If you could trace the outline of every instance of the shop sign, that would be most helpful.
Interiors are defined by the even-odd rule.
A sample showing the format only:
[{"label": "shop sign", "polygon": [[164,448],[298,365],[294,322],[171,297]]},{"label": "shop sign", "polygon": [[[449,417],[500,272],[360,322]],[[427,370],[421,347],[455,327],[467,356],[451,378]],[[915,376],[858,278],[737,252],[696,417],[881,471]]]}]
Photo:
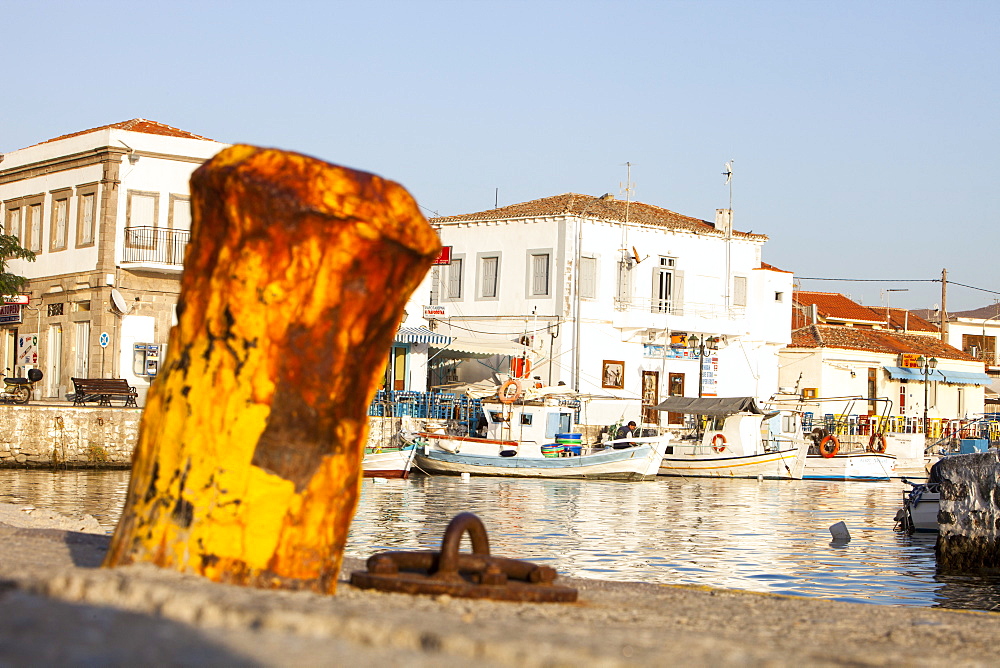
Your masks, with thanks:
[{"label": "shop sign", "polygon": [[915,353],[902,353],[900,361],[900,366],[906,368],[915,368],[919,369],[920,367],[919,359],[922,355]]},{"label": "shop sign", "polygon": [[452,246],[443,246],[439,255],[433,262],[434,265],[450,265],[452,258]]},{"label": "shop sign", "polygon": [[30,301],[29,294],[17,294],[15,295],[3,295],[3,304],[11,304],[28,305]]},{"label": "shop sign", "polygon": [[37,365],[38,361],[38,335],[31,335],[29,336],[20,336],[17,340],[17,357],[16,366]]},{"label": "shop sign", "polygon": [[443,305],[437,305],[433,306],[423,306],[423,318],[428,319],[442,319],[447,317],[446,307]]},{"label": "shop sign", "polygon": [[22,307],[20,304],[12,303],[0,304],[0,324],[19,324],[23,322],[22,315]]}]

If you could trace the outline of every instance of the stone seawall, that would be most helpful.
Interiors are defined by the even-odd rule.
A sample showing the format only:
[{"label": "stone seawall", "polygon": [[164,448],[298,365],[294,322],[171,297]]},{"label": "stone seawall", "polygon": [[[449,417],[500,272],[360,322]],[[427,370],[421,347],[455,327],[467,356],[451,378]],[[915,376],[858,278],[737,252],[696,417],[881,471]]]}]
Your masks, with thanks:
[{"label": "stone seawall", "polygon": [[1000,453],[990,452],[944,457],[934,467],[931,477],[941,481],[939,520],[939,535],[936,548],[938,570],[959,571],[1000,568]]},{"label": "stone seawall", "polygon": [[27,405],[23,406],[3,405],[0,409],[0,467],[43,467],[47,468],[76,467],[127,468],[131,465],[131,457],[137,439],[141,409],[115,407],[111,408],[85,408],[66,406]]},{"label": "stone seawall", "polygon": [[[110,408],[30,405],[0,405],[0,468],[130,468],[132,456],[137,440],[142,409],[114,407]],[[385,446],[392,442],[401,428],[415,429],[419,426],[406,418],[390,418],[370,417],[369,444]]]}]

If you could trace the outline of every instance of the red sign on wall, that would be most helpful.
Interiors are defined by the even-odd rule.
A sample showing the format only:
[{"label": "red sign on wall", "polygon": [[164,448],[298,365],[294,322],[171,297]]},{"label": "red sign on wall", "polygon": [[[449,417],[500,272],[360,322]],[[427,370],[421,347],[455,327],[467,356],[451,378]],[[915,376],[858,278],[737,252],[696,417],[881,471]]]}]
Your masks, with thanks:
[{"label": "red sign on wall", "polygon": [[435,260],[433,264],[436,265],[450,265],[452,257],[452,246],[443,246],[440,254]]}]

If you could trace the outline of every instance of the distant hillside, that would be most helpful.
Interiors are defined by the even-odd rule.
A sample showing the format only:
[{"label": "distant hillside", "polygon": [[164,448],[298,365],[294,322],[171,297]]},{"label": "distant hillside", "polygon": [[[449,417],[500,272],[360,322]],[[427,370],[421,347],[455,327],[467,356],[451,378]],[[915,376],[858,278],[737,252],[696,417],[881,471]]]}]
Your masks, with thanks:
[{"label": "distant hillside", "polygon": [[[953,312],[949,312],[949,317],[962,317],[976,319],[986,319],[1000,315],[1000,304],[993,304],[976,309]],[[918,310],[911,310],[910,312],[932,323],[938,323],[940,317],[938,311],[934,309],[922,309]]]}]

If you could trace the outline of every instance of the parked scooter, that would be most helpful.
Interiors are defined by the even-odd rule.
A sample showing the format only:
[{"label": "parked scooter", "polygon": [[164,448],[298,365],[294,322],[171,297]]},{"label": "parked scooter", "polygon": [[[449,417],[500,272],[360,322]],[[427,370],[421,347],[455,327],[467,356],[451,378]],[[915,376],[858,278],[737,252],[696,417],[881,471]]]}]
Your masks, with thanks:
[{"label": "parked scooter", "polygon": [[[5,403],[26,404],[30,397],[35,384],[43,377],[43,373],[38,369],[28,369],[27,378],[21,377],[5,377],[3,390],[0,393],[0,401]],[[10,371],[9,367],[6,371]]]}]

